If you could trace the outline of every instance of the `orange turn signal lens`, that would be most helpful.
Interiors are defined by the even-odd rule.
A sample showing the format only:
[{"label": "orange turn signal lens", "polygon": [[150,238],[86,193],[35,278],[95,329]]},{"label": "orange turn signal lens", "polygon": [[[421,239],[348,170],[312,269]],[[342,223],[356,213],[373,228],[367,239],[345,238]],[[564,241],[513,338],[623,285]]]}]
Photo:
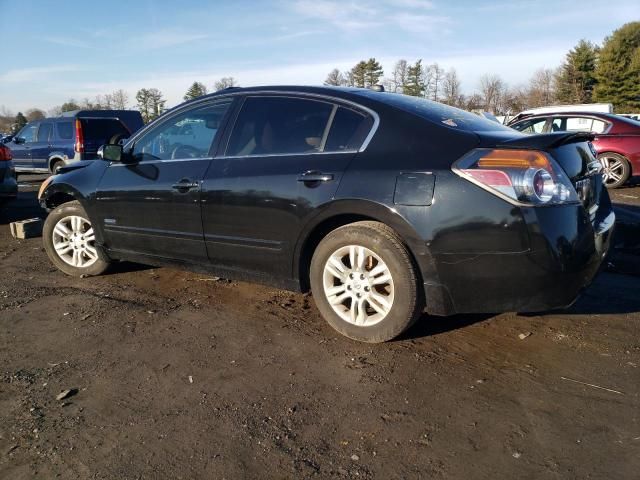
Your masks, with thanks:
[{"label": "orange turn signal lens", "polygon": [[521,150],[495,149],[490,151],[479,159],[477,164],[479,168],[519,168],[523,169],[532,168],[541,168],[551,170],[551,166],[548,158],[543,152],[531,150]]}]

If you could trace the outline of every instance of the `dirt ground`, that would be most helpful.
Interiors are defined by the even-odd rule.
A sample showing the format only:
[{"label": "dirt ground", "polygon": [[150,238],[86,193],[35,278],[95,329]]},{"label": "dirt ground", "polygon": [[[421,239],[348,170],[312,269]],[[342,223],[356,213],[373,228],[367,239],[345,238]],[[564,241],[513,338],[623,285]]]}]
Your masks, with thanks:
[{"label": "dirt ground", "polygon": [[[614,256],[610,270],[602,274],[574,307],[567,311],[535,315],[459,316],[451,318],[424,317],[402,340],[380,345],[359,344],[337,335],[319,316],[310,296],[172,270],[121,264],[106,276],[82,280],[62,275],[48,261],[39,239],[12,240],[7,223],[43,214],[35,200],[35,183],[23,185],[19,200],[0,211],[0,479],[195,479],[339,478],[548,479],[631,479],[640,477],[640,276],[620,274],[632,270],[623,258]],[[613,197],[629,215],[639,210],[640,186],[618,190]],[[58,393],[75,388],[67,399],[55,400]]]}]

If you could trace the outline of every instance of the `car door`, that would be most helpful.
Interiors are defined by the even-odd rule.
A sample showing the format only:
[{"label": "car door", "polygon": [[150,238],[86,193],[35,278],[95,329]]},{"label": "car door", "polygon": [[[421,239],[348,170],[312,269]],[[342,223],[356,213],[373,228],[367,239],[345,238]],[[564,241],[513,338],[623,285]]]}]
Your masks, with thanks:
[{"label": "car door", "polygon": [[194,105],[176,112],[132,140],[124,149],[130,149],[129,145],[133,145],[131,152],[133,163],[112,163],[107,169],[99,184],[96,195],[97,215],[103,226],[106,248],[116,251],[189,261],[207,261],[207,255],[203,237],[200,200],[200,188],[202,180],[211,160],[211,150],[230,105],[230,99]]},{"label": "car door", "polygon": [[53,123],[42,121],[37,130],[35,142],[31,145],[31,156],[32,168],[35,170],[44,170],[48,171],[49,166],[48,161],[52,146],[51,142],[53,134]]},{"label": "car door", "polygon": [[316,209],[333,198],[343,173],[372,128],[374,121],[370,114],[335,104],[328,100],[280,96],[249,96],[243,102],[224,151],[215,158],[204,179],[202,195],[204,232],[207,250],[211,262],[221,267],[279,276],[285,278],[291,275],[291,253],[302,228]]},{"label": "car door", "polygon": [[33,122],[26,125],[15,135],[13,139],[8,145],[12,152],[13,160],[16,171],[24,171],[31,170],[32,166],[31,155],[31,149],[36,138],[36,133],[38,128],[39,122]]}]

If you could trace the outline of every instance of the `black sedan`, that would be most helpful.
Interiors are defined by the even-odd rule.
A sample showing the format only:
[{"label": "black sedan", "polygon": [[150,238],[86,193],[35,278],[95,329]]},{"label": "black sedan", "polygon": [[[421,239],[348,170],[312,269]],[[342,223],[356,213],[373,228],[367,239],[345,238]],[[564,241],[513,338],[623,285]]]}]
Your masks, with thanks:
[{"label": "black sedan", "polygon": [[224,277],[251,280],[293,290],[312,290],[320,313],[337,331],[351,338],[369,342],[387,341],[401,334],[425,311],[436,316],[470,312],[537,311],[570,305],[594,277],[608,249],[615,217],[587,134],[565,133],[528,136],[466,112],[422,99],[364,89],[309,87],[269,87],[225,90],[176,107],[134,135],[124,146],[106,145],[100,150],[103,160],[67,167],[44,183],[38,198],[50,212],[44,227],[44,244],[51,261],[63,272],[76,276],[101,274],[112,261],[124,260],[202,270]]},{"label": "black sedan", "polygon": [[12,160],[12,155],[10,149],[4,145],[0,143],[0,205],[9,200],[16,198],[18,190],[17,180],[14,167]]}]

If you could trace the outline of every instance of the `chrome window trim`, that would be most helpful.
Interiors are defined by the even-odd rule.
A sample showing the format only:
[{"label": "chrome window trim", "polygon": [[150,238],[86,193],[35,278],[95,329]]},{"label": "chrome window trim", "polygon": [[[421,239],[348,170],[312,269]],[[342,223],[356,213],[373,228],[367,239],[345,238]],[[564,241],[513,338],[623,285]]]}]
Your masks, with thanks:
[{"label": "chrome window trim", "polygon": [[352,150],[329,151],[323,152],[307,152],[291,153],[259,154],[239,155],[221,156],[217,156],[213,159],[228,159],[251,158],[283,157],[302,156],[331,155],[342,154],[353,154],[358,153],[358,150]]},{"label": "chrome window trim", "polygon": [[[341,105],[347,105],[352,107],[353,109],[365,112],[373,118],[373,124],[367,136],[358,150],[349,151],[349,153],[355,152],[360,153],[365,151],[377,131],[380,124],[380,118],[377,112],[352,100],[342,98],[324,94],[308,92],[300,92],[292,90],[258,90],[256,91],[236,91],[211,97],[207,97],[193,101],[181,106],[175,107],[175,111],[170,110],[166,113],[167,117],[163,121],[168,120],[181,113],[185,110],[189,108],[200,106],[200,104],[213,103],[221,100],[228,99],[232,100],[238,97],[263,96],[305,97]],[[155,120],[145,126],[130,138],[123,147],[123,151],[129,148],[150,129],[155,127]],[[319,153],[348,153],[345,151],[335,151],[333,152],[316,152]],[[221,156],[215,158],[237,158],[231,156],[227,157]],[[305,153],[299,153],[295,155],[300,155]]]},{"label": "chrome window trim", "polygon": [[209,161],[213,160],[213,157],[198,157],[194,158],[167,159],[143,160],[136,162],[129,163],[115,162],[111,162],[108,166],[124,166],[145,165],[159,163],[168,163],[190,161]]}]

